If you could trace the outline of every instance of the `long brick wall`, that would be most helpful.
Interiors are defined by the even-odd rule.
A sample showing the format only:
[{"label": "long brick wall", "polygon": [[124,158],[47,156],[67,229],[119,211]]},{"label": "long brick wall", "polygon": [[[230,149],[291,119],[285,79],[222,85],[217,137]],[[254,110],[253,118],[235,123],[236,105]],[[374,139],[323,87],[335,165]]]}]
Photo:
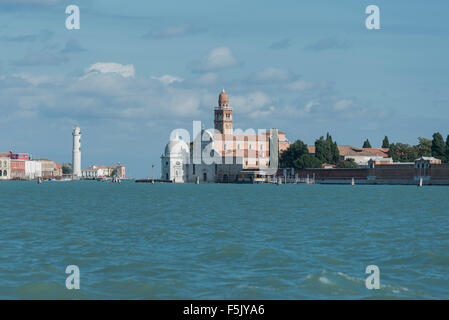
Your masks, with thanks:
[{"label": "long brick wall", "polygon": [[[378,165],[374,168],[340,169],[306,169],[298,170],[292,175],[291,169],[287,170],[287,177],[291,182],[294,178],[303,181],[308,178],[310,180],[314,178],[316,183],[349,183],[354,179],[356,183],[363,184],[415,184],[419,183],[419,177],[423,177],[423,184],[432,185],[449,185],[449,164],[433,165],[429,168],[425,169],[414,168],[414,164],[395,164],[391,165]],[[278,170],[278,176],[283,176],[283,169]]]}]

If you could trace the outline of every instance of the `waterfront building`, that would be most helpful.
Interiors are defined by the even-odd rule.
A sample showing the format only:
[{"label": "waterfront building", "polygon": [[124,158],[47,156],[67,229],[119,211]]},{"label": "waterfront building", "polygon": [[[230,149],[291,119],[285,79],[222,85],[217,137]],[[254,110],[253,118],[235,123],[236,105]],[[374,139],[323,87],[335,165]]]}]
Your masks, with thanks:
[{"label": "waterfront building", "polygon": [[9,180],[10,178],[10,162],[11,160],[8,155],[8,157],[2,156],[0,156],[0,180]]},{"label": "waterfront building", "polygon": [[111,177],[115,175],[117,178],[121,178],[121,179],[126,177],[126,166],[122,164],[119,163],[118,165],[114,166],[94,165],[90,167],[87,169],[83,169],[81,170],[82,174],[82,178],[87,179],[97,178],[104,177]]},{"label": "waterfront building", "polygon": [[26,160],[25,163],[25,178],[28,179],[35,179],[41,177],[42,177],[42,164],[40,161],[32,160]]},{"label": "waterfront building", "polygon": [[62,165],[57,163],[54,161],[47,159],[33,159],[36,161],[41,163],[41,177],[45,179],[55,178],[56,179],[61,179],[62,177]]},{"label": "waterfront building", "polygon": [[126,176],[126,169],[125,165],[119,163],[116,167],[115,170],[116,168],[116,177],[122,179],[120,178],[125,178]]},{"label": "waterfront building", "polygon": [[73,179],[77,179],[81,178],[82,174],[81,173],[81,132],[79,127],[75,125],[75,127],[72,134],[73,138],[72,162],[72,164],[73,174],[72,172]]},{"label": "waterfront building", "polygon": [[23,160],[12,160],[11,158],[10,163],[10,168],[11,176],[10,174],[11,179],[25,179],[25,161]]},{"label": "waterfront building", "polygon": [[[233,118],[233,109],[230,104],[228,94],[223,90],[220,94],[218,100],[218,107],[214,107],[214,130],[202,130],[194,140],[193,146],[200,146],[198,150],[177,138],[171,141],[166,145],[165,152],[161,156],[161,179],[176,182],[204,182],[208,183],[219,182],[239,182],[239,177],[260,176],[259,170],[267,169],[272,165],[277,165],[278,154],[287,149],[290,144],[284,132],[274,129],[257,132],[250,130],[245,131],[234,129]],[[255,173],[241,175],[242,171]]]},{"label": "waterfront building", "polygon": [[98,177],[96,169],[83,169],[81,170],[82,174],[82,178],[85,179],[96,179]]},{"label": "waterfront building", "polygon": [[10,158],[14,160],[22,160],[24,161],[33,159],[31,158],[33,157],[29,154],[25,153],[13,153],[11,150],[10,152]]}]

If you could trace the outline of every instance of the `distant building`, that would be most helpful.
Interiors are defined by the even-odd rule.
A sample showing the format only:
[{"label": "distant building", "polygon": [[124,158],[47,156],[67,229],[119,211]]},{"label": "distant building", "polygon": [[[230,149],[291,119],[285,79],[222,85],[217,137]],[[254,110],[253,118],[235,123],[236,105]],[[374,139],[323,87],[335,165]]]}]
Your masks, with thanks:
[{"label": "distant building", "polygon": [[54,161],[46,159],[35,159],[35,161],[37,161],[41,163],[41,177],[45,179],[53,178],[58,179],[62,178],[62,165],[58,164]]},{"label": "distant building", "polygon": [[278,155],[288,148],[290,144],[286,137],[285,133],[275,129],[260,132],[236,130],[233,126],[233,110],[229,103],[229,97],[224,90],[219,94],[218,107],[214,107],[214,130],[202,130],[194,139],[193,148],[177,138],[167,144],[164,152],[161,156],[161,179],[176,182],[235,182],[248,177],[253,177],[264,175],[261,171],[273,167],[277,167]]},{"label": "distant building", "polygon": [[10,166],[11,176],[10,174],[11,179],[24,179],[26,178],[25,173],[25,161],[23,160],[10,160]]},{"label": "distant building", "polygon": [[40,161],[30,160],[29,161],[25,161],[25,178],[28,179],[35,179],[41,177],[42,177],[42,164]]},{"label": "distant building", "polygon": [[376,157],[372,157],[368,162],[368,164],[369,168],[373,168],[377,165],[387,165],[392,164],[394,163],[392,158],[388,157],[390,158]]},{"label": "distant building", "polygon": [[9,180],[10,178],[10,162],[11,160],[8,155],[8,157],[0,156],[0,180]]},{"label": "distant building", "polygon": [[[389,149],[387,148],[361,148],[350,146],[345,145],[343,146],[338,146],[339,153],[340,157],[340,160],[346,160],[353,159],[355,163],[361,166],[367,166],[370,159],[375,158],[377,159],[382,158],[387,158],[390,156],[388,155]],[[310,154],[315,155],[315,146],[308,146],[308,150]]]},{"label": "distant building", "polygon": [[83,179],[88,179],[104,177],[112,177],[115,171],[115,176],[118,178],[125,178],[126,176],[126,169],[125,165],[119,163],[118,165],[114,166],[107,166],[99,165],[101,166],[94,165],[87,169],[83,169],[81,170]]},{"label": "distant building", "polygon": [[82,174],[82,178],[85,179],[96,179],[98,177],[96,169],[83,169],[81,170]]},{"label": "distant building", "polygon": [[442,161],[439,159],[432,157],[425,157],[423,156],[415,160],[415,168],[430,168],[431,165],[438,165],[442,164]]},{"label": "distant building", "polygon": [[126,167],[123,165],[119,163],[116,167],[116,174],[117,178],[125,178],[126,176]]},{"label": "distant building", "polygon": [[14,153],[10,152],[10,158],[13,160],[31,160],[32,158],[32,156],[28,154],[24,153]]}]

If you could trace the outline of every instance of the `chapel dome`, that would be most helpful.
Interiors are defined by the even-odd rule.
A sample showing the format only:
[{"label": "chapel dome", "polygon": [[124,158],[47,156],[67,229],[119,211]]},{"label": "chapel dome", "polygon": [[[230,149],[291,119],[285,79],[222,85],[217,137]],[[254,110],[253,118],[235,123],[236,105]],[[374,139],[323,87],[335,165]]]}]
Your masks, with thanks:
[{"label": "chapel dome", "polygon": [[189,153],[189,148],[187,144],[184,141],[180,140],[171,140],[166,146],[165,150],[165,154],[166,156],[175,155],[181,155],[183,152],[188,153]]}]

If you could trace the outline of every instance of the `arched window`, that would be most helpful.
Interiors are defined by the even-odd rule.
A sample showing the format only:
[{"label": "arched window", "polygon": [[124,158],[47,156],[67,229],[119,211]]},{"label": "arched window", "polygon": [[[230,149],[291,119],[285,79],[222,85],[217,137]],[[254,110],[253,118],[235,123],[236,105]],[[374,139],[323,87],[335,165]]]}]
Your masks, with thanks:
[{"label": "arched window", "polygon": [[4,170],[3,173],[4,176],[7,176],[7,170]]},{"label": "arched window", "polygon": [[0,178],[2,175],[2,171],[0,169]]}]

